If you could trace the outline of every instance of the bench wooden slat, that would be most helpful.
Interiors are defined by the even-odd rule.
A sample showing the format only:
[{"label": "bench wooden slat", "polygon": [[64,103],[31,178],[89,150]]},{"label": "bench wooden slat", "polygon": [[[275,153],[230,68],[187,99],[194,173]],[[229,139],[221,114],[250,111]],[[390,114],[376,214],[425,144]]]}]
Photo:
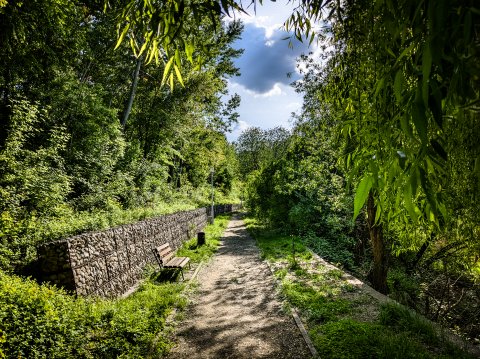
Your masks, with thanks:
[{"label": "bench wooden slat", "polygon": [[170,244],[168,243],[166,243],[162,245],[158,247],[157,246],[157,250],[161,251],[162,250],[166,248],[170,248]]},{"label": "bench wooden slat", "polygon": [[181,260],[181,258],[177,257],[175,257],[170,260],[171,261],[166,262],[164,266],[167,267],[173,268],[175,267],[179,267]]},{"label": "bench wooden slat", "polygon": [[189,263],[190,259],[191,258],[185,257],[180,257],[184,259],[183,260],[181,264],[180,264],[182,268],[187,264]]},{"label": "bench wooden slat", "polygon": [[162,245],[153,249],[155,256],[159,262],[159,265],[165,268],[169,268],[178,269],[182,272],[182,279],[183,277],[183,267],[190,262],[190,258],[186,257],[176,257],[175,252],[171,249],[169,242]]},{"label": "bench wooden slat", "polygon": [[176,257],[170,262],[166,264],[169,265],[177,267],[182,267],[182,268],[189,262],[189,258],[185,257]]},{"label": "bench wooden slat", "polygon": [[174,257],[175,254],[172,252],[171,252],[166,255],[160,255],[162,262],[165,263],[169,261],[172,257]]},{"label": "bench wooden slat", "polygon": [[171,253],[175,253],[171,250],[164,250],[166,249],[163,250],[159,252],[160,256],[162,256],[162,257],[167,255]]}]

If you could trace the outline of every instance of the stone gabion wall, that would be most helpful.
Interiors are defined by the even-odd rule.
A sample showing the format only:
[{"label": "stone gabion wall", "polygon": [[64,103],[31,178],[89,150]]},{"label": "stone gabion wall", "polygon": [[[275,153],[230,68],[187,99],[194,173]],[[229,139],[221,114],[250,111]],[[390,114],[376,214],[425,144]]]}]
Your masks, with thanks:
[{"label": "stone gabion wall", "polygon": [[[207,223],[208,208],[202,208],[195,210],[175,213],[109,229],[104,231],[86,233],[63,240],[43,244],[38,249],[38,253],[42,279],[56,284],[74,292],[78,295],[91,295],[103,297],[116,297],[125,293],[141,279],[144,269],[147,264],[157,265],[151,249],[167,242],[176,250],[185,241],[195,236],[197,232],[201,231]],[[215,207],[216,215],[238,209],[236,205],[220,205]]]}]

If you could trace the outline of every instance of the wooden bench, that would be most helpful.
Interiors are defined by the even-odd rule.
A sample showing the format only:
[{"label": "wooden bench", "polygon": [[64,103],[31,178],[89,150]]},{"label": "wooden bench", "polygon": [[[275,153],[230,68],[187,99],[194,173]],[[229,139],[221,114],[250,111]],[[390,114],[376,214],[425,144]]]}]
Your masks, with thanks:
[{"label": "wooden bench", "polygon": [[171,247],[169,243],[166,243],[162,245],[153,249],[154,255],[160,267],[168,269],[180,270],[182,276],[184,280],[183,269],[188,263],[190,269],[190,258],[186,257],[176,257],[174,252]]}]

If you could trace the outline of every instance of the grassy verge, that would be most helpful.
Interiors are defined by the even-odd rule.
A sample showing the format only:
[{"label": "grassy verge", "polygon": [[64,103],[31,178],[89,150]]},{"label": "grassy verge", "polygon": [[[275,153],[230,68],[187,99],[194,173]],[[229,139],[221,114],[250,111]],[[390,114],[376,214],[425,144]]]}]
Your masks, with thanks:
[{"label": "grassy verge", "polygon": [[[187,305],[187,299],[184,292],[185,286],[183,282],[159,282],[155,276],[150,276],[135,293],[126,298],[113,300],[86,298],[76,298],[57,288],[46,285],[39,285],[34,281],[13,276],[0,271],[0,358],[158,358],[168,351],[171,345],[168,336],[167,318],[173,309],[182,310]],[[218,247],[219,239],[229,220],[228,214],[217,217],[214,225],[205,227],[207,241],[206,245],[198,248],[192,248],[193,240],[186,243],[180,252],[184,255],[191,256],[193,263],[208,259]]]},{"label": "grassy verge", "polygon": [[432,324],[413,312],[392,302],[382,304],[358,287],[352,284],[343,276],[343,272],[315,259],[299,238],[286,236],[261,226],[256,220],[246,218],[247,227],[256,240],[263,256],[269,263],[280,283],[280,290],[286,300],[287,306],[294,306],[299,310],[314,344],[321,358],[467,358],[471,357],[449,342],[435,330]]},{"label": "grassy verge", "polygon": [[208,225],[204,230],[206,238],[205,244],[201,246],[197,246],[197,240],[194,238],[184,243],[183,247],[177,251],[177,255],[189,257],[193,263],[204,261],[211,257],[216,251],[219,245],[222,234],[230,221],[231,215],[229,214],[222,214],[224,215],[219,215],[215,218],[214,225]]}]

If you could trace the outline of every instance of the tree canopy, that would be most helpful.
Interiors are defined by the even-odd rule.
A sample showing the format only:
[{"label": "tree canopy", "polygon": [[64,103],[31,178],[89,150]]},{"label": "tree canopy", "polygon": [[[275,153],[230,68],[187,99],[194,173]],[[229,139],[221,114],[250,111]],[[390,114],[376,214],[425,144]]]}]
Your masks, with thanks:
[{"label": "tree canopy", "polygon": [[[220,20],[202,17],[203,31],[197,33],[196,39],[209,47],[208,56],[204,56],[201,70],[187,63],[182,66],[182,85],[170,90],[161,84],[167,64],[150,62],[146,55],[133,51],[128,42],[116,42],[118,18],[124,9],[121,3],[110,3],[106,12],[102,2],[75,3],[61,0],[53,2],[52,1],[6,2],[0,6],[0,189],[0,220],[1,264],[4,269],[21,270],[35,259],[35,245],[40,242],[59,238],[86,230],[96,229],[133,220],[164,211],[168,203],[184,202],[184,207],[200,206],[209,202],[208,188],[210,168],[216,167],[219,201],[226,200],[235,190],[236,163],[225,135],[237,121],[236,109],[241,101],[237,94],[228,94],[227,79],[239,73],[232,60],[243,52],[230,46],[240,36],[243,26],[238,22],[218,23],[214,31],[211,24]],[[141,31],[125,34],[126,39],[142,38]]]}]

